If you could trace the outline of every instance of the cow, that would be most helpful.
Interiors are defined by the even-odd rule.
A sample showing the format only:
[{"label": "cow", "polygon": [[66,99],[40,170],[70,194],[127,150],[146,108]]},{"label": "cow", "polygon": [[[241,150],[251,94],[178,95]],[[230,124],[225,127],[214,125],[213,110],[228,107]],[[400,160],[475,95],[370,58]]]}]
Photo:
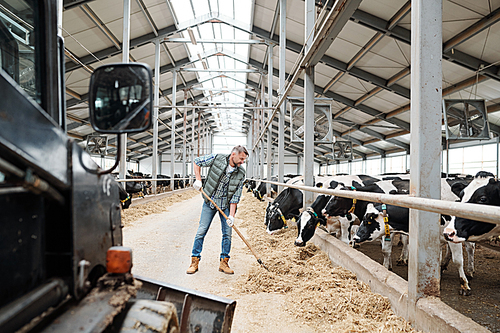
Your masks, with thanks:
[{"label": "cow", "polygon": [[174,190],[175,190],[179,189],[184,188],[184,182],[183,180],[179,180],[179,178],[182,178],[180,174],[174,174]]},{"label": "cow", "polygon": [[[126,182],[126,187],[125,189],[127,193],[132,194],[137,193],[139,197],[144,197],[147,192],[147,185],[145,181],[134,181],[130,182]],[[126,175],[126,179],[144,179],[142,178],[143,177]]]},{"label": "cow", "polygon": [[[392,248],[392,236],[394,231],[406,233],[407,234],[409,230],[409,210],[410,209],[391,205],[368,203],[366,206],[366,211],[362,219],[362,221],[353,239],[355,243],[362,243],[366,241],[373,241],[381,238],[382,246],[382,251],[384,259],[383,264],[387,269],[392,270],[392,262],[391,258]],[[384,210],[388,219],[387,226],[384,220]]]},{"label": "cow", "polygon": [[[326,228],[331,234],[335,233],[339,239],[346,243],[349,243],[349,237],[354,223],[364,216],[368,202],[360,200],[355,200],[337,196],[332,196],[322,213],[327,219],[327,224]],[[408,194],[409,185],[409,181],[403,180],[389,180],[385,181],[381,181],[364,186],[360,186],[356,183],[357,187],[355,186],[346,187],[342,186],[336,189],[347,190],[354,190],[362,192],[400,194]],[[399,263],[404,263],[404,258],[400,258]]]},{"label": "cow", "polygon": [[[312,205],[299,215],[298,222],[297,221],[298,234],[297,238],[294,243],[297,246],[305,246],[307,240],[311,238],[314,234],[316,228],[320,225],[326,226],[326,220],[321,212],[326,205],[330,199],[330,195],[319,195],[315,200]],[[306,227],[313,224],[314,228],[308,228]]]},{"label": "cow", "polygon": [[[392,236],[395,231],[406,235],[409,231],[409,209],[391,205],[368,203],[365,214],[354,238],[355,243],[361,243],[367,241],[373,241],[377,239],[381,239],[384,259],[383,263],[386,268],[392,270],[392,262],[391,258],[392,248]],[[441,266],[442,271],[446,268],[450,259],[449,254],[453,259],[454,263],[458,265],[461,287],[460,294],[466,295],[470,295],[470,289],[464,269],[463,261],[462,246],[448,242],[446,243],[450,251],[447,255]],[[469,254],[469,260],[468,264],[469,272],[473,272],[473,245],[466,244],[466,248]],[[452,197],[448,192],[450,190],[445,185],[446,180],[442,180],[442,196]],[[441,219],[442,228],[444,228],[446,220],[450,220],[452,218],[442,214]],[[401,257],[407,259],[407,253],[404,248]],[[384,217],[384,205],[386,210],[387,222],[387,229]],[[440,241],[444,243],[446,238],[444,236]]]},{"label": "cow", "polygon": [[[267,183],[263,182],[260,182],[260,183],[257,187],[253,192],[255,197],[261,201],[263,201],[263,197],[267,194]],[[271,184],[271,193],[277,193],[277,185]],[[275,177],[271,177],[271,181],[277,182],[279,178]],[[267,178],[264,178],[264,180],[267,180]]]},{"label": "cow", "polygon": [[256,187],[256,180],[252,177],[253,178],[249,179],[246,186],[247,186],[247,192],[253,192],[253,191]]},{"label": "cow", "polygon": [[297,218],[300,214],[300,210],[303,206],[303,193],[299,190],[291,188],[285,188],[272,203],[269,203],[266,209],[265,221],[267,233],[272,234],[288,225],[286,221],[292,218]]},{"label": "cow", "polygon": [[131,197],[125,190],[121,185],[118,186],[119,192],[119,197],[121,204],[122,209],[128,209],[132,202]]},{"label": "cow", "polygon": [[[477,241],[500,235],[500,225],[478,221],[466,218],[452,216],[450,221],[443,232],[445,239],[457,243],[467,241]],[[468,203],[483,204],[487,205],[500,206],[500,182],[495,179],[492,174],[485,174],[483,173],[475,178],[470,184],[460,192],[461,202]]]},{"label": "cow", "polygon": [[[298,235],[295,244],[298,246],[303,246],[312,238],[318,225],[316,220],[321,221],[320,225],[321,225],[331,234],[335,234],[338,238],[347,243],[348,243],[348,233],[350,232],[352,225],[351,220],[339,216],[322,218],[324,217],[322,216],[316,219],[314,218],[308,219],[306,215],[302,215],[306,220],[301,221],[300,227],[298,230]],[[337,190],[343,188],[345,184],[358,186],[358,187],[362,186],[359,182],[368,184],[372,184],[379,179],[373,177],[362,175],[344,176],[315,177],[315,186],[327,185],[329,189]],[[321,198],[322,200],[328,198],[318,214],[323,215],[324,208],[331,198],[331,196],[327,195]]]}]

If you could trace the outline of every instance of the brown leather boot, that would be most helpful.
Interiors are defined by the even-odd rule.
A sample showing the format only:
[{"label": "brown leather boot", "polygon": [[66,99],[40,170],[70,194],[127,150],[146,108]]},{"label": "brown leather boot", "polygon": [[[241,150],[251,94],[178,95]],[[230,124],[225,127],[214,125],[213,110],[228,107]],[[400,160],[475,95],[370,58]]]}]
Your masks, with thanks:
[{"label": "brown leather boot", "polygon": [[219,271],[228,274],[234,274],[234,270],[233,270],[229,267],[228,262],[229,258],[221,258],[220,262]]},{"label": "brown leather boot", "polygon": [[188,274],[193,274],[198,271],[198,267],[200,259],[201,258],[196,257],[192,257],[191,259],[191,263],[189,267],[186,272]]}]

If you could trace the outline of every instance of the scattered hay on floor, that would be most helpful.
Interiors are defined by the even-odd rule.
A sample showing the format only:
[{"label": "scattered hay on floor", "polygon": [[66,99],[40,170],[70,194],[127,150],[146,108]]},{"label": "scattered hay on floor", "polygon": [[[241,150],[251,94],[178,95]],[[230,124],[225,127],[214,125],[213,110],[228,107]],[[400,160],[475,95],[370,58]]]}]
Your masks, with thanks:
[{"label": "scattered hay on floor", "polygon": [[164,198],[159,200],[150,202],[140,205],[129,208],[121,212],[122,219],[122,223],[126,226],[143,217],[147,215],[161,213],[167,211],[168,207],[175,203],[183,201],[191,198],[198,195],[202,195],[199,193],[201,192],[193,190],[186,191],[179,193],[175,193],[170,196]]},{"label": "scattered hay on floor", "polygon": [[416,332],[409,323],[394,314],[387,298],[371,292],[369,286],[358,280],[355,274],[341,267],[334,267],[326,254],[314,245],[310,243],[300,248],[293,245],[297,234],[297,227],[291,227],[272,235],[266,233],[264,223],[265,209],[268,202],[261,202],[249,194],[245,194],[238,206],[237,219],[240,226],[246,229],[249,240],[269,270],[269,272],[254,262],[249,272],[238,281],[237,286],[242,293],[278,293],[286,296],[286,310],[317,332],[333,331],[342,332]]}]

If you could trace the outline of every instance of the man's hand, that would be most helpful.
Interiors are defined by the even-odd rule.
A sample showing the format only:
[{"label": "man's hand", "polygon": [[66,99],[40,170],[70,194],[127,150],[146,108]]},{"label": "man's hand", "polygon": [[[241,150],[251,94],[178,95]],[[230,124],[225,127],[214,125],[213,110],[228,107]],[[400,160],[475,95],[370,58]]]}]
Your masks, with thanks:
[{"label": "man's hand", "polygon": [[200,180],[196,180],[193,184],[193,188],[198,191],[202,188],[202,181]]},{"label": "man's hand", "polygon": [[235,218],[233,217],[235,216],[230,216],[226,219],[226,223],[227,223],[229,227],[233,227]]}]

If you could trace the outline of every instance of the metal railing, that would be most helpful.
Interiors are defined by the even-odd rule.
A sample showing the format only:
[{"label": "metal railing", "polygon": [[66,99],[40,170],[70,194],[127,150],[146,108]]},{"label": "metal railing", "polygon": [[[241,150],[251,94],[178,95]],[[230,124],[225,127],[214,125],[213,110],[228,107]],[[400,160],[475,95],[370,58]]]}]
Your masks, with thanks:
[{"label": "metal railing", "polygon": [[[196,180],[195,176],[190,177],[180,178],[158,178],[154,179],[148,178],[143,178],[123,179],[118,179],[114,181],[118,182],[131,182],[154,181],[162,181],[181,180],[189,180],[193,179]],[[204,178],[206,177],[202,177],[202,179]]]},{"label": "metal railing", "polygon": [[456,216],[496,224],[500,224],[500,207],[480,204],[455,202],[416,197],[409,195],[397,195],[374,193],[365,193],[357,191],[331,190],[314,187],[288,184],[271,181],[253,179],[253,180],[271,184],[293,188],[300,190],[348,198],[380,203],[390,204],[392,205],[442,214]]}]

